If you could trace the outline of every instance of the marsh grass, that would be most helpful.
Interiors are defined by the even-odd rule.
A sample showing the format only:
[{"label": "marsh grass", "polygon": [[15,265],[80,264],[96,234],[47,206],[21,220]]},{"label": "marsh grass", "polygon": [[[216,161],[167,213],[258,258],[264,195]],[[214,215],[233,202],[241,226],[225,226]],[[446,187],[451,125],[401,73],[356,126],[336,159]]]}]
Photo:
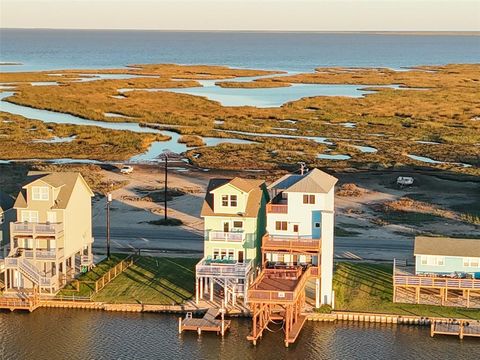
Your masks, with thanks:
[{"label": "marsh grass", "polygon": [[[110,112],[120,113],[133,118],[128,120],[142,123],[170,125],[183,135],[212,136],[225,136],[251,139],[263,143],[263,147],[256,144],[233,148],[218,146],[211,150],[202,150],[202,155],[196,163],[204,167],[231,168],[232,156],[241,155],[246,157],[245,164],[251,167],[257,155],[260,169],[279,169],[299,161],[307,161],[309,165],[341,169],[352,167],[376,169],[406,166],[427,167],[474,175],[480,175],[480,123],[471,119],[480,116],[480,84],[478,76],[480,64],[463,64],[421,68],[399,72],[387,69],[367,69],[319,68],[315,73],[265,79],[252,83],[256,86],[276,86],[283,83],[350,84],[375,85],[402,84],[405,90],[376,88],[376,92],[360,98],[318,96],[297,100],[276,108],[226,107],[202,97],[166,92],[153,93],[144,91],[127,92],[124,99],[113,99],[119,88],[176,87],[189,86],[197,79],[225,78],[224,84],[236,76],[264,75],[269,72],[231,69],[225,67],[161,65],[138,65],[125,69],[96,70],[97,72],[130,73],[157,76],[159,78],[137,78],[125,80],[105,80],[82,83],[66,82],[61,86],[34,87],[25,85],[18,86],[18,93],[7,100],[22,105],[68,113],[89,119],[105,121],[126,121],[118,118],[106,118],[103,113]],[[221,133],[221,129],[265,133],[283,133],[276,127],[285,127],[284,120],[296,119],[287,126],[296,129],[295,135],[325,136],[336,144],[328,146],[332,152],[350,155],[352,159],[338,162],[316,159],[316,153],[326,147],[312,142],[303,147],[303,156],[289,151],[299,140],[293,139],[274,142],[270,139]],[[377,153],[362,153],[350,146],[354,141],[377,148]],[[408,158],[408,154],[426,156],[449,164],[422,163]],[[338,124],[349,121],[357,123],[355,128],[346,128]],[[436,145],[418,144],[419,140],[440,142]],[[468,169],[455,164],[459,162],[474,165]],[[35,72],[8,76],[36,76]],[[77,71],[64,71],[71,76],[79,75]],[[94,151],[86,146],[81,151]],[[174,78],[191,80],[172,81]],[[214,122],[221,119],[221,125]]]}]

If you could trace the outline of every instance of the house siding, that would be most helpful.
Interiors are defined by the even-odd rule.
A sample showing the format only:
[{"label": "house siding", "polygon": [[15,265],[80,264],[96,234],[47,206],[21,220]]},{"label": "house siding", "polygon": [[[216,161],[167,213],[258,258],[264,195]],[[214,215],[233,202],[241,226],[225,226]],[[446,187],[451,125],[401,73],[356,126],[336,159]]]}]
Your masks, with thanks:
[{"label": "house siding", "polygon": [[416,267],[416,274],[429,273],[446,274],[450,274],[456,272],[472,273],[476,273],[480,275],[480,267],[468,267],[464,266],[463,261],[464,257],[457,257],[445,256],[444,266],[422,265],[421,262],[421,254],[417,254],[415,257]]}]

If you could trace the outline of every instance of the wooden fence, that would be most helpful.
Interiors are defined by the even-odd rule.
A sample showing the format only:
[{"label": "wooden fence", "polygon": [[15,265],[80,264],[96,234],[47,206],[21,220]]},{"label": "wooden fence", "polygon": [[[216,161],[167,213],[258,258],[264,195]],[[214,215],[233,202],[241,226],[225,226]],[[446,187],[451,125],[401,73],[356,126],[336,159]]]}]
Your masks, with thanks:
[{"label": "wooden fence", "polygon": [[134,261],[132,256],[130,255],[112,268],[98,280],[96,281],[95,282],[95,293],[97,293],[105,287],[105,286],[133,264]]}]

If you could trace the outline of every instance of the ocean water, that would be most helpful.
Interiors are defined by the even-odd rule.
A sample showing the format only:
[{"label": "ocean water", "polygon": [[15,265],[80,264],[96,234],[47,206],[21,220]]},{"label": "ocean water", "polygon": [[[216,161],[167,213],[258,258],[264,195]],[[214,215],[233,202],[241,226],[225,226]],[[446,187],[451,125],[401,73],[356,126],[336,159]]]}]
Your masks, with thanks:
[{"label": "ocean water", "polygon": [[246,32],[186,32],[130,31],[66,30],[32,30],[0,29],[0,62],[21,62],[22,66],[0,66],[0,71],[21,71],[74,68],[108,68],[119,67],[131,64],[154,63],[213,64],[247,68],[276,69],[290,71],[310,71],[319,66],[384,67],[399,69],[405,67],[426,64],[469,63],[480,62],[480,36],[440,35],[428,35],[325,33],[268,33]]}]

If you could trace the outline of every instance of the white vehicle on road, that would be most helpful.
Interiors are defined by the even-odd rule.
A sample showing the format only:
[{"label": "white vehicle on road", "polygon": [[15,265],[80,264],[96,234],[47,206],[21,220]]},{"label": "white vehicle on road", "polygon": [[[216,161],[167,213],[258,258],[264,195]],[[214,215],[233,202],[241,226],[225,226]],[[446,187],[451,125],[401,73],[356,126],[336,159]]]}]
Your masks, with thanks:
[{"label": "white vehicle on road", "polygon": [[124,166],[120,169],[120,172],[123,174],[129,174],[133,172],[133,167],[131,166],[126,165]]}]

